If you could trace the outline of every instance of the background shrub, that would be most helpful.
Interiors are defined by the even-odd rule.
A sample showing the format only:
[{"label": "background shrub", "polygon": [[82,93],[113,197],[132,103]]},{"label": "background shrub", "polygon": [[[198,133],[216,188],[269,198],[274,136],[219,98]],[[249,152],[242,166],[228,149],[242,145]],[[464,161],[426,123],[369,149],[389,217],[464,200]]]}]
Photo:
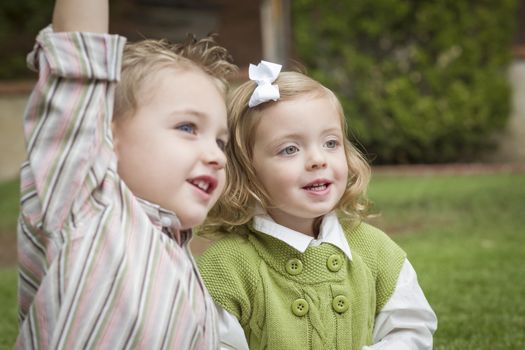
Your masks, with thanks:
[{"label": "background shrub", "polygon": [[504,126],[510,111],[510,90],[506,76],[515,24],[513,20],[516,0],[488,1],[448,0],[437,1],[423,0],[361,0],[335,1],[293,0],[294,37],[297,54],[309,69],[309,73],[332,89],[339,95],[356,137],[374,163],[429,163],[469,161],[492,144],[494,134]]},{"label": "background shrub", "polygon": [[32,77],[35,75],[26,67],[25,56],[29,52],[34,44],[34,39],[39,30],[49,23],[50,23],[54,0],[19,0],[15,1],[0,1],[0,42],[2,48],[0,54],[0,79],[6,79],[26,77]]}]

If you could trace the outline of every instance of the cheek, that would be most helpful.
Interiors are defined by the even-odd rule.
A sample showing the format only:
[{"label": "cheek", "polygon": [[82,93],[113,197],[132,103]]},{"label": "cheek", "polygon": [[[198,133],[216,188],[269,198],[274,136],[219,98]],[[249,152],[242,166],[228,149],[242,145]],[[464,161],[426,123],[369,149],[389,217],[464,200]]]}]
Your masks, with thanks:
[{"label": "cheek", "polygon": [[340,158],[338,162],[339,166],[337,168],[337,172],[336,176],[338,176],[341,180],[345,180],[346,181],[348,177],[348,165],[347,160],[345,155],[343,154]]},{"label": "cheek", "polygon": [[268,194],[272,195],[273,183],[274,181],[270,171],[263,167],[262,170],[259,166],[254,168],[255,172],[255,175],[257,179],[259,184]]},{"label": "cheek", "polygon": [[286,191],[292,187],[296,182],[296,178],[289,170],[287,171],[284,169],[275,169],[272,171],[268,171],[265,177],[261,181],[268,193],[272,194],[273,197],[279,197],[286,196]]},{"label": "cheek", "polygon": [[297,174],[296,167],[291,161],[268,161],[264,162],[254,162],[254,167],[255,173],[260,183],[267,192],[272,195],[272,197],[278,196],[297,182],[299,175]]},{"label": "cheek", "polygon": [[217,182],[217,187],[215,191],[215,192],[217,195],[217,197],[221,195],[223,192],[226,185],[226,178],[225,171],[223,170],[218,174],[217,178],[218,184]]}]

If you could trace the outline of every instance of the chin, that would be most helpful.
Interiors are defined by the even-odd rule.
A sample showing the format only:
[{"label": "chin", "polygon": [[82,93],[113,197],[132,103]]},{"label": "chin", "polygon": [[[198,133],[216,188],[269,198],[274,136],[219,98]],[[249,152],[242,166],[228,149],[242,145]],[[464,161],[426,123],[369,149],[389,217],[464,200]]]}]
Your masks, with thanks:
[{"label": "chin", "polygon": [[186,217],[184,216],[180,216],[179,218],[181,225],[182,230],[190,229],[198,225],[201,225],[204,221],[206,217],[207,216],[197,216],[193,215],[191,216]]},{"label": "chin", "polygon": [[318,210],[311,212],[311,218],[316,218],[327,215],[328,214],[334,209],[332,208],[330,209],[322,210]]}]

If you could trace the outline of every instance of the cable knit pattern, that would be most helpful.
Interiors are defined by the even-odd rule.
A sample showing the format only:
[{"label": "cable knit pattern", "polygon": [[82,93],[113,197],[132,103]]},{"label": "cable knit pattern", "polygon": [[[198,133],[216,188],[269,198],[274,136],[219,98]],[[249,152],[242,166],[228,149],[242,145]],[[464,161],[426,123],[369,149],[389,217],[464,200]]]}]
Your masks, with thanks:
[{"label": "cable knit pattern", "polygon": [[[216,302],[239,319],[251,349],[360,349],[371,342],[375,316],[387,302],[393,291],[406,254],[383,232],[367,224],[360,224],[355,229],[343,225],[352,253],[352,261],[348,260],[341,250],[333,245],[324,243],[319,246],[311,246],[302,254],[280,240],[259,232],[247,224],[239,231],[245,234],[227,236],[212,245],[200,258],[198,262],[205,283]],[[341,265],[336,269],[329,269],[328,260],[335,256],[340,259]],[[299,270],[290,272],[289,265],[293,259],[299,259]]]}]

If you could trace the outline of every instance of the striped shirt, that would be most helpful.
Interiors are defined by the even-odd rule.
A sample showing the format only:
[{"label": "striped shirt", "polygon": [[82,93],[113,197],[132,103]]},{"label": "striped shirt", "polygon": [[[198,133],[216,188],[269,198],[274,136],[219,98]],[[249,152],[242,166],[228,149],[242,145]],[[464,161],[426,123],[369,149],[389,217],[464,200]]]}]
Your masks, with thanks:
[{"label": "striped shirt", "polygon": [[29,66],[39,71],[39,78],[27,105],[24,122],[28,158],[21,167],[21,211],[18,228],[19,278],[18,292],[20,333],[15,347],[27,349],[131,349],[217,349],[216,311],[199,275],[188,246],[191,231],[179,231],[180,224],[175,214],[135,197],[116,173],[116,157],[112,146],[111,123],[115,83],[119,80],[124,38],[116,35],[80,33],[53,33],[49,27],[39,34],[34,50],[28,57]]}]

